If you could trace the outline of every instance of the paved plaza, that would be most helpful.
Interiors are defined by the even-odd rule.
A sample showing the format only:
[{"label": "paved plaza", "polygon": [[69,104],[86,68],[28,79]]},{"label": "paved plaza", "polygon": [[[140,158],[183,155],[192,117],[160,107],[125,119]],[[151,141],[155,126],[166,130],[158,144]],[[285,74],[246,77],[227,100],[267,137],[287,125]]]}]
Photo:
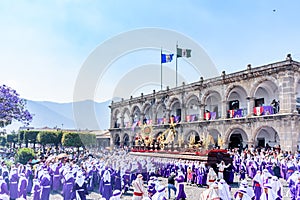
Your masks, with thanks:
[{"label": "paved plaza", "polygon": [[[207,188],[203,187],[198,187],[194,185],[190,186],[190,185],[185,184],[185,191],[187,196],[187,200],[199,200],[201,193]],[[283,187],[283,192],[284,196],[283,200],[290,200],[290,198],[286,196],[286,195],[288,191],[287,183],[282,178],[281,180]],[[101,195],[97,194],[99,193],[92,192],[87,196],[87,200],[99,200],[101,199]],[[233,195],[238,189],[239,184],[237,178],[235,178],[234,184],[229,185],[233,188],[231,189]],[[61,200],[64,198],[59,194],[51,194],[50,200]],[[122,195],[121,199],[127,200],[131,200],[132,198],[132,190],[130,190],[127,195]],[[160,176],[159,180],[163,185],[167,186],[167,179],[165,178],[161,178]],[[171,191],[171,199],[173,200],[175,197],[173,191]],[[32,197],[30,196],[29,195],[27,199],[32,200]],[[249,178],[248,182],[250,186],[251,183],[251,180]],[[166,199],[167,197],[167,188],[166,190]]]}]

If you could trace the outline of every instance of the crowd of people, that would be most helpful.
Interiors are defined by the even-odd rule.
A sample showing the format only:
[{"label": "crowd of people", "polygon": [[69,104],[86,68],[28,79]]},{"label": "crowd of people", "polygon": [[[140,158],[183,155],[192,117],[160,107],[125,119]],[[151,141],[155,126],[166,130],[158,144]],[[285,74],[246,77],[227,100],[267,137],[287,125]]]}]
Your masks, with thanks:
[{"label": "crowd of people", "polygon": [[[0,170],[0,199],[25,199],[29,196],[35,200],[45,200],[50,199],[50,193],[61,194],[64,200],[85,200],[87,195],[91,192],[99,193],[104,200],[116,200],[133,189],[132,200],[148,199],[155,200],[161,200],[174,198],[178,200],[188,198],[185,191],[185,184],[206,188],[201,195],[200,200],[220,199],[225,200],[235,199],[276,200],[288,196],[293,200],[300,199],[300,161],[298,155],[290,152],[283,152],[278,149],[258,149],[250,148],[241,152],[235,151],[229,151],[233,162],[225,165],[224,161],[217,163],[215,170],[204,162],[141,156],[135,156],[124,150],[94,152],[90,151],[72,152],[51,150],[41,156],[38,162],[25,164],[15,163],[13,157],[2,156]],[[238,191],[233,195],[230,185],[233,181],[234,176],[238,177],[240,182]],[[289,188],[289,192],[284,195],[281,183],[284,179]],[[162,184],[161,177],[168,179],[167,184]],[[63,152],[65,156],[58,156]]]}]

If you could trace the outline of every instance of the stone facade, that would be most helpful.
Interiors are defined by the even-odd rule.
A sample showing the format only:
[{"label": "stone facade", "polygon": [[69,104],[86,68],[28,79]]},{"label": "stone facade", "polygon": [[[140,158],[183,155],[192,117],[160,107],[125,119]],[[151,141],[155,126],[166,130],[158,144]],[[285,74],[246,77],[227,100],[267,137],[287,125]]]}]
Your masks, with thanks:
[{"label": "stone facade", "polygon": [[178,87],[157,92],[155,91],[151,94],[143,95],[118,102],[111,102],[111,118],[110,131],[112,135],[111,146],[133,146],[136,134],[141,132],[141,127],[137,124],[150,123],[153,129],[152,134],[154,138],[166,130],[171,119],[176,122],[176,135],[175,142],[179,137],[184,139],[184,145],[188,144],[191,136],[196,137],[196,142],[211,135],[216,143],[220,137],[224,141],[223,148],[231,147],[260,146],[268,145],[272,146],[280,144],[281,148],[285,150],[297,150],[300,143],[300,129],[299,120],[300,116],[297,110],[297,103],[296,99],[300,97],[300,77],[299,62],[293,61],[289,54],[286,60],[266,65],[253,68],[249,64],[245,70],[230,74],[223,71],[221,76],[205,80],[201,77],[199,81],[189,84],[184,83]]}]

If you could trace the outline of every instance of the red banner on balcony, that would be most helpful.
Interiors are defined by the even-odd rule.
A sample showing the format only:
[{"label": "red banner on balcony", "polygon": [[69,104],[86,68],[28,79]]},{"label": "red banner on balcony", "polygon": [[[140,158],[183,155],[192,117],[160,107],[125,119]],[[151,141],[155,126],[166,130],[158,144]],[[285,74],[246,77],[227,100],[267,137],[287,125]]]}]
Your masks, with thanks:
[{"label": "red banner on balcony", "polygon": [[259,116],[263,114],[263,107],[262,106],[260,107],[254,107],[253,113],[255,114],[253,115]]},{"label": "red banner on balcony", "polygon": [[190,115],[187,115],[186,117],[186,121],[189,122],[190,122]]},{"label": "red banner on balcony", "polygon": [[229,117],[232,118],[234,117],[235,110],[229,110]]},{"label": "red banner on balcony", "polygon": [[211,116],[210,112],[206,112],[204,115],[204,118],[207,120],[209,120]]}]

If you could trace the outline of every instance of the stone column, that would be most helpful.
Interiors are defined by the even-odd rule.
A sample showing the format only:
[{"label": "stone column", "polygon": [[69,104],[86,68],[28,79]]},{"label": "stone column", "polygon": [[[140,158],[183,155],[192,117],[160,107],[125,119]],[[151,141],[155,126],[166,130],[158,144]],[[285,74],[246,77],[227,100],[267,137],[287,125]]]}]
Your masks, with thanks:
[{"label": "stone column", "polygon": [[182,104],[181,109],[181,122],[186,122],[186,108],[185,104]]},{"label": "stone column", "polygon": [[222,107],[221,111],[222,111],[221,115],[222,119],[226,119],[227,117],[227,111],[228,109],[227,108],[228,104],[227,106],[228,102],[229,101],[224,100],[223,102],[222,100]]},{"label": "stone column", "polygon": [[296,100],[294,89],[294,81],[295,83],[294,77],[294,73],[295,72],[286,70],[284,73],[280,73],[279,76],[280,76],[279,81],[281,83],[279,86],[279,97],[280,103],[279,101],[280,109],[279,113],[293,113],[293,112],[295,109],[295,98]]},{"label": "stone column", "polygon": [[199,108],[200,106],[200,115],[199,113],[200,117],[199,115],[199,120],[204,120],[205,106],[204,104],[200,104]]},{"label": "stone column", "polygon": [[247,99],[247,115],[248,117],[253,116],[253,111],[255,104],[254,102],[255,98],[253,97],[249,97],[245,98]]},{"label": "stone column", "polygon": [[121,121],[120,128],[124,128],[125,126],[124,121],[125,117],[123,116],[121,116]]},{"label": "stone column", "polygon": [[166,109],[165,117],[166,119],[166,123],[168,124],[170,120],[170,114],[171,110],[170,109]]}]

